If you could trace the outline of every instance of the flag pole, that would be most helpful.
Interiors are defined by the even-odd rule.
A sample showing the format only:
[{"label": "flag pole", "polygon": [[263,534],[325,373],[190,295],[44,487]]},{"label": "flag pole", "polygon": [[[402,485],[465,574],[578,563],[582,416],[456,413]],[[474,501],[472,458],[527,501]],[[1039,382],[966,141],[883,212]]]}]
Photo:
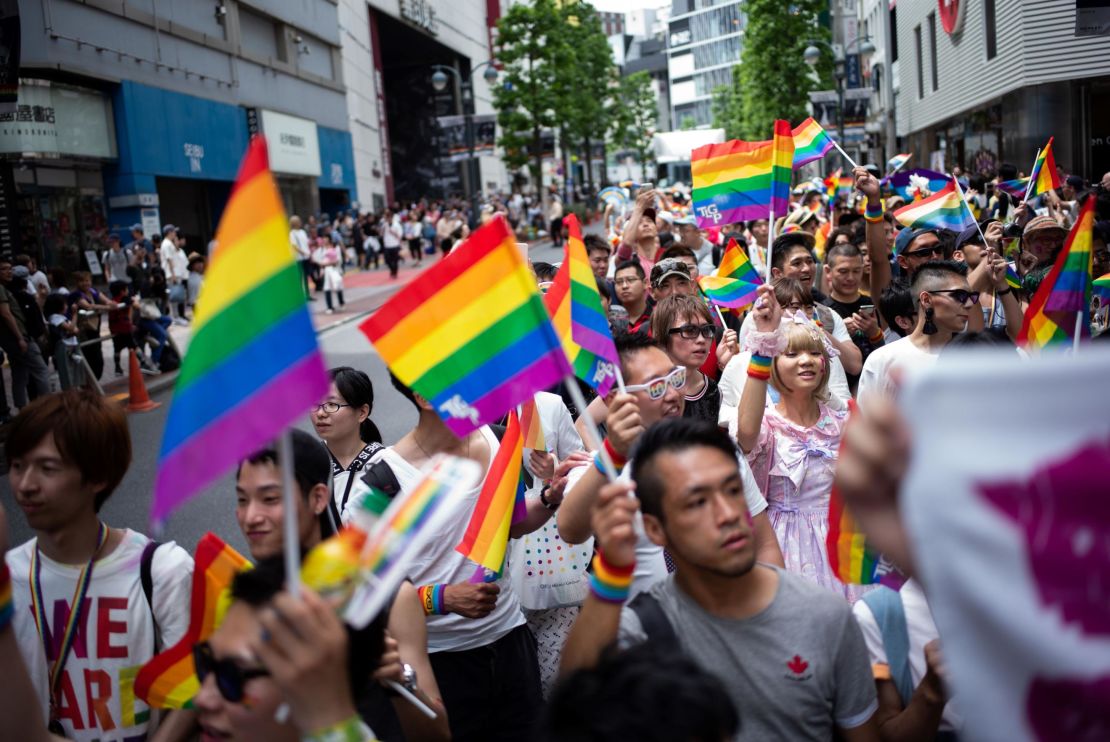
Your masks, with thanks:
[{"label": "flag pole", "polygon": [[901,169],[907,164],[912,157],[913,153],[911,152],[904,161],[895,168],[891,172],[886,175],[884,179],[889,179]]},{"label": "flag pole", "polygon": [[984,247],[988,247],[985,236],[979,223],[966,200],[957,178],[953,174],[948,174],[952,178],[961,201],[968,213],[971,217],[983,242]]},{"label": "flag pole", "polygon": [[[1034,184],[1034,173],[1031,171],[1025,194],[1023,201],[1028,201],[1030,193]],[[1034,169],[1041,152],[1041,148],[1038,148],[1034,163]]]},{"label": "flag pole", "polygon": [[723,329],[725,330],[729,329],[726,323],[722,313],[718,305],[710,300],[710,304],[713,306],[716,311],[717,315],[721,322]]},{"label": "flag pole", "polygon": [[774,212],[773,202],[769,213],[768,236],[768,240],[766,262],[766,283],[771,284],[771,272],[773,244],[775,237],[775,210]]},{"label": "flag pole", "polygon": [[627,393],[622,373],[619,364],[614,364],[615,377],[619,392],[623,394]]},{"label": "flag pole", "polygon": [[835,140],[830,137],[830,139],[836,148],[840,153],[848,162],[854,168],[859,167],[857,163],[847,154]]},{"label": "flag pole", "polygon": [[1073,339],[1073,352],[1078,352],[1080,343],[1081,332],[1083,316],[1083,311],[1077,311],[1076,318],[1075,329]]},{"label": "flag pole", "polygon": [[300,542],[298,530],[298,519],[297,496],[295,488],[292,436],[292,428],[286,428],[278,439],[278,456],[282,478],[284,555],[286,578],[286,589],[295,597],[299,597],[301,590],[300,567]]},{"label": "flag pole", "polygon": [[576,378],[572,375],[566,375],[563,380],[571,400],[580,411],[579,418],[585,418],[586,422],[584,426],[588,443],[599,455],[608,480],[615,483],[618,478],[618,473],[602,442],[600,434],[593,419],[587,413],[587,405],[581,391],[578,387]]}]

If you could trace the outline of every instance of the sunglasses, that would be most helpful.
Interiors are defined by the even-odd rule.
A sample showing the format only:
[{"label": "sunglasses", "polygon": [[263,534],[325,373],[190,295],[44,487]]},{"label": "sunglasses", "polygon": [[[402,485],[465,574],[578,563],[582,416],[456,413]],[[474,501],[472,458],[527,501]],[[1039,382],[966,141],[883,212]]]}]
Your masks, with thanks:
[{"label": "sunglasses", "polygon": [[912,257],[943,256],[944,250],[940,243],[932,247],[921,248],[904,254],[908,257]]},{"label": "sunglasses", "polygon": [[230,659],[216,659],[208,642],[194,643],[193,654],[196,675],[201,685],[209,674],[214,674],[218,690],[224,699],[233,703],[241,702],[245,695],[244,686],[249,680],[270,675],[269,671],[262,669],[244,669]]},{"label": "sunglasses", "polygon": [[699,335],[704,338],[711,339],[716,336],[716,327],[712,324],[699,325],[687,324],[669,330],[669,335],[680,335],[682,338],[690,340],[696,339]]},{"label": "sunglasses", "polygon": [[667,375],[652,379],[642,384],[626,385],[626,392],[646,391],[651,401],[656,401],[663,397],[666,392],[668,384],[675,389],[680,389],[685,385],[686,377],[686,367],[676,367]]},{"label": "sunglasses", "polygon": [[948,290],[941,290],[929,291],[930,294],[947,294],[958,303],[962,305],[974,304],[979,302],[980,292],[961,289],[950,289]]}]

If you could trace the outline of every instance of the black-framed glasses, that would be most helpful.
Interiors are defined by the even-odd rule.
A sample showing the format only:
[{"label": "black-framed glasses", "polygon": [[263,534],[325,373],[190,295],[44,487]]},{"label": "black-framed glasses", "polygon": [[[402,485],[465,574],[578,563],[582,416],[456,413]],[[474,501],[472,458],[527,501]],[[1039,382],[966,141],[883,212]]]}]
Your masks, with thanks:
[{"label": "black-framed glasses", "polygon": [[202,685],[209,674],[214,674],[218,690],[224,699],[233,703],[241,702],[245,694],[244,687],[249,680],[270,675],[269,671],[260,668],[254,669],[244,669],[232,660],[224,659],[216,659],[208,641],[193,644],[193,656],[196,676]]},{"label": "black-framed glasses", "polygon": [[978,303],[980,296],[980,292],[976,291],[971,291],[963,289],[949,289],[947,290],[939,290],[929,291],[930,294],[946,294],[961,305],[965,305]]},{"label": "black-framed glasses", "polygon": [[686,377],[686,367],[676,367],[666,375],[649,380],[643,384],[629,385],[625,386],[626,392],[646,391],[651,400],[656,401],[665,395],[668,384],[675,389],[680,389],[685,385]]},{"label": "black-framed glasses", "polygon": [[913,257],[918,258],[932,256],[939,256],[943,257],[944,249],[942,245],[938,243],[934,246],[921,248],[905,253],[906,257]]},{"label": "black-framed glasses", "polygon": [[697,325],[687,324],[669,330],[669,335],[680,335],[683,339],[692,340],[700,336],[707,339],[712,339],[716,336],[717,328],[712,324]]},{"label": "black-framed glasses", "polygon": [[337,413],[340,409],[351,406],[348,404],[341,404],[333,402],[325,402],[314,407],[316,412],[322,411],[329,415]]}]

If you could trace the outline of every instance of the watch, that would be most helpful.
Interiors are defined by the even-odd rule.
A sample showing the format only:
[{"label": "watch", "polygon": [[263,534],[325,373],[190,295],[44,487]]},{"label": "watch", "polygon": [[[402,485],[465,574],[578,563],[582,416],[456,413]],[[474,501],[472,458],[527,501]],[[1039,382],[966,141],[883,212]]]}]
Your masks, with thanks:
[{"label": "watch", "polygon": [[546,496],[546,492],[550,489],[550,485],[546,485],[541,491],[539,497],[542,505],[549,510],[553,512],[557,510],[561,503],[551,503]]}]

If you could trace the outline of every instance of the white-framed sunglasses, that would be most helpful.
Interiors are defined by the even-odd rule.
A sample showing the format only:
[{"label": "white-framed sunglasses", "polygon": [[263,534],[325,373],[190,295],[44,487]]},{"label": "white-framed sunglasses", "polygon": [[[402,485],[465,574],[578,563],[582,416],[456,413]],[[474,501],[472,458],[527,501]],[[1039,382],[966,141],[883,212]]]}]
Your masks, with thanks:
[{"label": "white-framed sunglasses", "polygon": [[675,389],[680,389],[684,387],[686,379],[686,367],[675,367],[671,372],[664,376],[654,378],[642,384],[628,385],[624,388],[629,392],[646,391],[650,399],[655,401],[663,397],[666,392],[668,384]]}]

